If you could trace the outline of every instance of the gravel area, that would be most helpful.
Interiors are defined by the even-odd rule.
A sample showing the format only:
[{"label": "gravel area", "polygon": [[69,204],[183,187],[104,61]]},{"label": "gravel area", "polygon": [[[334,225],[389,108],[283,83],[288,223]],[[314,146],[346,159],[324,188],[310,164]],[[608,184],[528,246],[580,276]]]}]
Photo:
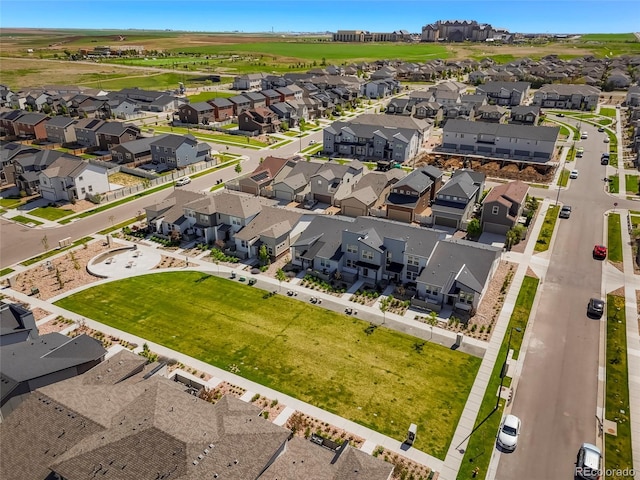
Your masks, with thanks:
[{"label": "gravel area", "polygon": [[359,448],[363,445],[365,440],[361,437],[350,433],[340,428],[333,426],[314,417],[305,414],[299,411],[295,411],[286,422],[285,427],[291,430],[297,436],[307,438],[314,433],[334,441],[344,440],[348,440],[352,446]]}]

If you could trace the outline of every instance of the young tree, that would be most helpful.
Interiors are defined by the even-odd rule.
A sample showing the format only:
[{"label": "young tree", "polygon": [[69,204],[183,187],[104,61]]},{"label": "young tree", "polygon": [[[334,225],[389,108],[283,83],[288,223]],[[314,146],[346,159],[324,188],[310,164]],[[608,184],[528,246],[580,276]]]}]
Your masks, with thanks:
[{"label": "young tree", "polygon": [[431,337],[429,338],[432,338],[433,334],[433,328],[438,322],[437,316],[437,312],[436,312],[432,310],[426,318],[426,322],[430,325],[431,329]]},{"label": "young tree", "polygon": [[286,280],[286,275],[282,268],[281,268],[276,271],[276,275],[275,276],[276,278],[279,282],[279,290],[281,289],[281,285],[282,281]]},{"label": "young tree", "polygon": [[262,266],[267,265],[270,261],[270,256],[267,249],[266,245],[263,244],[260,248],[259,251],[259,259],[260,263]]},{"label": "young tree", "polygon": [[236,173],[240,174],[242,171],[242,167],[239,162],[238,165],[237,163],[234,169]]},{"label": "young tree", "polygon": [[467,236],[472,238],[476,238],[480,235],[482,230],[481,227],[480,222],[478,219],[474,218],[468,223],[467,228]]}]

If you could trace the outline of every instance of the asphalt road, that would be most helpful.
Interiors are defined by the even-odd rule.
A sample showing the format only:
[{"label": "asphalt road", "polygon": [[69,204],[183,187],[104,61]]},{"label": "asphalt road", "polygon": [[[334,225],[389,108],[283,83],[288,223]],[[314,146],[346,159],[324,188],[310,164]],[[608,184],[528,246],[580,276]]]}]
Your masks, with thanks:
[{"label": "asphalt road", "polygon": [[[160,201],[171,193],[170,188],[81,219],[63,226],[48,228],[30,228],[16,222],[11,222],[3,218],[0,221],[0,269],[9,266],[44,252],[43,239],[46,235],[50,248],[55,247],[61,239],[69,238],[73,241],[106,228],[112,224],[116,224],[136,216],[140,211],[144,212],[144,207]],[[310,140],[321,141],[323,132],[315,132],[278,149],[253,150],[230,146],[228,152],[245,155],[247,159],[242,161],[242,174],[252,171],[258,166],[261,157],[271,156],[289,157],[309,145]],[[225,182],[238,176],[232,166],[195,179],[188,185],[180,188],[198,191],[208,191],[220,178]],[[218,146],[219,151],[227,152],[222,148]]]},{"label": "asphalt road", "polygon": [[[632,203],[609,196],[604,190],[605,166],[600,166],[600,154],[606,150],[602,134],[595,127],[582,125],[582,130],[589,132],[589,139],[578,141],[577,146],[585,147],[584,158],[567,164],[566,168],[579,170],[579,179],[571,180],[567,190],[562,190],[559,199],[562,204],[571,205],[573,210],[570,219],[560,219],[546,276],[539,290],[539,304],[534,317],[531,340],[513,403],[511,412],[522,419],[522,431],[517,450],[511,454],[501,454],[496,479],[572,479],[579,445],[584,442],[596,443],[596,417],[600,321],[586,317],[586,306],[590,297],[600,297],[603,263],[592,258],[593,245],[603,243],[605,211],[613,208],[613,202]],[[547,196],[555,200],[558,190],[548,190]]]}]

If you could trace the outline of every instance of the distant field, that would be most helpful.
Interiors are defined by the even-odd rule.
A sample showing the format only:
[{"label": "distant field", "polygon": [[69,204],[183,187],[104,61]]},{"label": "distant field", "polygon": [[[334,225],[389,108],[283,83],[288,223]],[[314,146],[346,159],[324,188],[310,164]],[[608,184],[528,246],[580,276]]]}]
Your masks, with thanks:
[{"label": "distant field", "polygon": [[592,41],[601,42],[638,42],[638,40],[633,33],[620,33],[616,34],[586,34],[581,36],[579,40],[586,42]]}]

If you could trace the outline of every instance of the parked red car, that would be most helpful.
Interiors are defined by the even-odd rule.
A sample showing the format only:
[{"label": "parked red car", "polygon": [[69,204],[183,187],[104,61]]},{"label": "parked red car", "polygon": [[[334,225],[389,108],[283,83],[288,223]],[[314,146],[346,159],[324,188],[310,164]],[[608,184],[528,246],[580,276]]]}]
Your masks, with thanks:
[{"label": "parked red car", "polygon": [[607,256],[607,247],[602,245],[595,245],[593,251],[593,255],[594,259],[604,260]]}]

